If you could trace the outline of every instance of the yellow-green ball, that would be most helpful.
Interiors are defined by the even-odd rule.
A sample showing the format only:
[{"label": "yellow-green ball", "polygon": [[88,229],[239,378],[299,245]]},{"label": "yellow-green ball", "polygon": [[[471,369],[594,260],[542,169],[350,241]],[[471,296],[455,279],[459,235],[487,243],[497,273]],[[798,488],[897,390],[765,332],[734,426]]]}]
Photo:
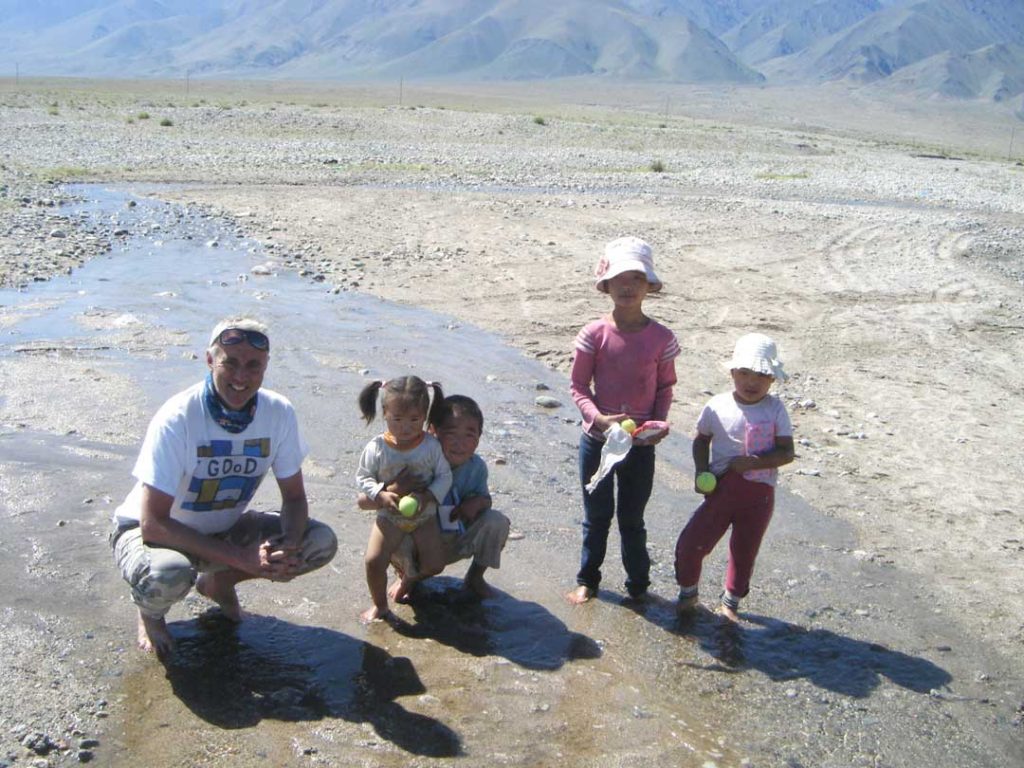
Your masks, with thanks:
[{"label": "yellow-green ball", "polygon": [[620,427],[625,431],[630,434],[631,434],[636,430],[637,426],[635,420],[628,418],[620,422]]},{"label": "yellow-green ball", "polygon": [[404,517],[413,517],[418,511],[419,505],[417,499],[413,496],[409,495],[401,498],[398,505],[399,511]]},{"label": "yellow-green ball", "polygon": [[717,484],[716,476],[710,472],[706,471],[698,474],[696,478],[696,486],[699,491],[706,494],[713,492]]}]

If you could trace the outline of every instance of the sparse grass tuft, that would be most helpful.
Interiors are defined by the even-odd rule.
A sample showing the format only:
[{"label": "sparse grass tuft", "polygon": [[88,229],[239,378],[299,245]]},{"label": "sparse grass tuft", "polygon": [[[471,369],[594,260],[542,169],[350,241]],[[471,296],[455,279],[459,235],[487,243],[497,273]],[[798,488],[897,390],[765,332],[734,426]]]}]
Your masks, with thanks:
[{"label": "sparse grass tuft", "polygon": [[546,121],[544,117],[538,115],[533,117],[533,121],[535,124],[543,126],[546,125]]},{"label": "sparse grass tuft", "polygon": [[137,113],[136,118],[139,120],[146,120],[150,119],[150,113],[144,111]]},{"label": "sparse grass tuft", "polygon": [[48,114],[52,116],[56,116],[59,115],[59,111],[57,107],[51,106],[48,110]]},{"label": "sparse grass tuft", "polygon": [[660,160],[653,160],[649,166],[649,170],[655,173],[661,173],[665,172],[666,168],[664,163]]},{"label": "sparse grass tuft", "polygon": [[88,169],[82,167],[66,166],[57,166],[50,168],[40,169],[37,174],[42,180],[49,181],[66,181],[89,177],[91,173]]},{"label": "sparse grass tuft", "polygon": [[169,118],[165,118],[160,119],[159,125],[163,127],[169,127],[173,126],[173,121]]}]

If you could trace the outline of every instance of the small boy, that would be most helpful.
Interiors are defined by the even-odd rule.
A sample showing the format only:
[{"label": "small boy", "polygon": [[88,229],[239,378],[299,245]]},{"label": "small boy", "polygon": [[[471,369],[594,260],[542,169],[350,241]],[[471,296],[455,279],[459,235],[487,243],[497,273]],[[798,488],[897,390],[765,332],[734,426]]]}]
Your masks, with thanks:
[{"label": "small boy", "polygon": [[[791,423],[783,402],[768,392],[775,380],[786,378],[774,341],[763,334],[753,333],[738,339],[730,364],[733,391],[713,396],[701,411],[692,448],[695,471],[695,491],[706,496],[678,537],[675,555],[675,573],[680,590],[677,608],[681,613],[698,606],[698,585],[703,561],[731,525],[729,555],[720,612],[735,622],[740,599],[747,595],[758,550],[773,513],[777,468],[794,460],[794,448]],[[696,476],[711,471],[717,481],[712,490],[696,482]]]},{"label": "small boy", "polygon": [[[491,597],[492,591],[484,577],[485,569],[500,567],[501,554],[508,537],[511,522],[505,515],[492,508],[488,485],[488,471],[485,461],[475,453],[482,435],[483,415],[477,403],[465,395],[452,395],[444,399],[431,428],[441,444],[444,454],[452,469],[453,481],[448,495],[439,505],[438,515],[446,565],[468,557],[473,558],[464,578],[464,586],[481,598]],[[396,601],[405,600],[414,584],[423,578],[418,572],[415,551],[410,537],[406,537],[391,560],[401,577],[389,587],[389,596]]]}]

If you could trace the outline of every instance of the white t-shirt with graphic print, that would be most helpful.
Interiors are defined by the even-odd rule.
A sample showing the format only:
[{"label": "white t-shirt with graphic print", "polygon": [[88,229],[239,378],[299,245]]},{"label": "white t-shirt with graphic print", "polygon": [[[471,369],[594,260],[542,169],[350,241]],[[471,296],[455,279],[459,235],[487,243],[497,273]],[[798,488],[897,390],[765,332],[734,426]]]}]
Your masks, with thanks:
[{"label": "white t-shirt with graphic print", "polygon": [[174,497],[171,517],[202,533],[217,533],[229,529],[246,509],[269,470],[278,478],[285,479],[298,473],[309,448],[300,434],[296,413],[287,398],[270,390],[259,389],[255,418],[241,433],[230,433],[214,422],[207,412],[203,397],[205,382],[201,382],[170,398],[158,411],[151,421],[132,474],[138,482],[114,513],[115,522],[119,525],[140,519],[143,483]]},{"label": "white t-shirt with graphic print", "polygon": [[[697,421],[697,431],[702,435],[711,437],[711,454],[710,471],[719,476],[726,472],[733,457],[760,454],[774,449],[775,438],[792,436],[792,427],[788,413],[782,401],[777,396],[767,395],[756,404],[745,404],[738,402],[731,391],[713,396],[701,411]],[[778,473],[777,468],[751,470],[742,474],[748,480],[775,485]]]}]

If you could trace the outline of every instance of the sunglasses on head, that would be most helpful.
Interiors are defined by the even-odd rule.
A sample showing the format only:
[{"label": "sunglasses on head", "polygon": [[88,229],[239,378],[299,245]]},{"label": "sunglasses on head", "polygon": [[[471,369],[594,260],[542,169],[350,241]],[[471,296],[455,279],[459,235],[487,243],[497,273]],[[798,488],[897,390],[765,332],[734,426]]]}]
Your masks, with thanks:
[{"label": "sunglasses on head", "polygon": [[254,348],[261,351],[269,351],[269,340],[267,336],[259,331],[234,328],[229,328],[222,331],[217,338],[217,343],[225,347],[232,346],[246,341]]}]

